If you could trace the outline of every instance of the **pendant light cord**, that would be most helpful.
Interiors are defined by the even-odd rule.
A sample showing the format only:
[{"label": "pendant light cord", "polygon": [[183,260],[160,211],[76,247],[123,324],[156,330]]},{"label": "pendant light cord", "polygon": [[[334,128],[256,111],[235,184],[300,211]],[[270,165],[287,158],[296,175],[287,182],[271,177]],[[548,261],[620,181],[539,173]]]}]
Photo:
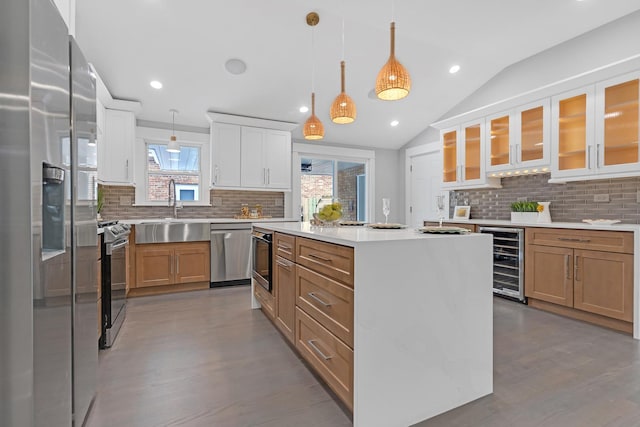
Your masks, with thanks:
[{"label": "pendant light cord", "polygon": [[311,53],[312,57],[312,93],[314,92],[315,88],[315,36],[314,38],[315,32],[315,26],[313,26],[312,29],[312,49]]}]

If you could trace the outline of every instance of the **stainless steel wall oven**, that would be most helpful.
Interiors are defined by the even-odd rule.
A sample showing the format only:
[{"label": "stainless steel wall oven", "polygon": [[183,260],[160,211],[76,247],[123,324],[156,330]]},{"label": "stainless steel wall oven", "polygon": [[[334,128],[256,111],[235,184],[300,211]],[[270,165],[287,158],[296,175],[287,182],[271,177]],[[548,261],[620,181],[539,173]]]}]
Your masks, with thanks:
[{"label": "stainless steel wall oven", "polygon": [[252,277],[258,284],[270,292],[272,292],[272,233],[256,230],[252,231]]}]

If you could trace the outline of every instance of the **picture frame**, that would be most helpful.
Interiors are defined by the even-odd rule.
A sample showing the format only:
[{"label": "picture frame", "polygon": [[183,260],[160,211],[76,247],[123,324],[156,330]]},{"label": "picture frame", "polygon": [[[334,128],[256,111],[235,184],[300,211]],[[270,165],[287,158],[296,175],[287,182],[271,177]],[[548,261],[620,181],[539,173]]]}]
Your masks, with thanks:
[{"label": "picture frame", "polygon": [[455,206],[453,218],[455,220],[467,221],[470,217],[470,206]]}]

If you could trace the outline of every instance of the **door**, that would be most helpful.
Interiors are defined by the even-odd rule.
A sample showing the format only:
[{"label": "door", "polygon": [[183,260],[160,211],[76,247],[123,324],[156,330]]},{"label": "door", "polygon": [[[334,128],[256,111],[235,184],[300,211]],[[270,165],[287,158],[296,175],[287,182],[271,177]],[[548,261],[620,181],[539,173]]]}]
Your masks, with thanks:
[{"label": "door", "polygon": [[596,94],[597,98],[596,105],[596,167],[599,173],[631,172],[636,173],[640,160],[638,142],[640,136],[639,125],[639,117],[640,81],[637,77],[638,73],[631,74],[606,81],[596,85]]},{"label": "door", "polygon": [[265,132],[263,129],[248,127],[242,127],[241,135],[241,183],[242,187],[264,187],[266,182],[266,170],[264,166],[263,155],[264,157],[263,147]]},{"label": "door", "polygon": [[557,178],[575,176],[586,176],[595,173],[593,157],[596,155],[593,151],[594,129],[593,87],[587,87],[568,92],[557,96],[552,97],[552,133],[551,138],[552,160],[552,177]]},{"label": "door", "polygon": [[527,245],[525,258],[526,262],[525,275],[525,296],[573,308],[573,249],[569,248],[540,246],[536,245]]},{"label": "door", "polygon": [[489,159],[487,171],[494,171],[507,170],[513,167],[514,161],[512,158],[511,139],[511,132],[512,126],[509,113],[503,113],[492,117],[488,117],[486,123],[488,158]]},{"label": "door", "polygon": [[209,242],[199,242],[195,243],[182,243],[177,245],[174,250],[175,262],[175,284],[201,282],[209,282],[210,279],[209,274],[210,259],[209,254]]},{"label": "door", "polygon": [[281,331],[292,344],[295,344],[294,337],[295,314],[296,296],[295,288],[296,272],[296,265],[292,262],[277,255],[274,267],[274,273],[275,293],[277,302],[276,305],[276,324]]},{"label": "door", "polygon": [[574,254],[575,261],[574,298],[574,308],[630,322],[633,320],[633,255],[616,253],[584,250],[575,249]]},{"label": "door", "polygon": [[291,170],[289,166],[291,163],[291,137],[289,132],[270,130],[266,130],[263,150],[267,172],[267,177],[266,184],[269,188],[286,189],[291,189]]},{"label": "door", "polygon": [[458,133],[457,128],[447,131],[443,131],[441,135],[442,147],[442,167],[443,171],[442,178],[442,183],[456,183],[460,178],[458,171],[457,135]]},{"label": "door", "polygon": [[212,180],[212,184],[217,187],[239,187],[241,182],[240,173],[241,127],[237,125],[216,123],[213,125],[212,144],[212,168],[211,172]]},{"label": "door", "polygon": [[[437,220],[441,215],[448,219],[448,192],[441,191],[442,167],[440,154],[437,150],[409,157],[409,184],[410,188],[409,192],[408,208],[409,224],[413,227],[419,227],[423,226],[423,221],[428,219]],[[441,198],[443,210],[441,212],[438,208],[438,198]]]},{"label": "door", "polygon": [[165,244],[159,244],[157,245],[137,245],[136,250],[136,284],[137,288],[144,287],[173,284],[173,251],[169,245]]}]

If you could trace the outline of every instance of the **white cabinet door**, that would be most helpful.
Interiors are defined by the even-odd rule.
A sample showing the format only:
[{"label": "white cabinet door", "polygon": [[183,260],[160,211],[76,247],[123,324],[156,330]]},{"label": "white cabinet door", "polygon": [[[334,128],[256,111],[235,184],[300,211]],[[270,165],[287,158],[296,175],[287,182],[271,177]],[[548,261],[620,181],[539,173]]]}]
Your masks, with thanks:
[{"label": "white cabinet door", "polygon": [[589,86],[560,94],[551,98],[552,129],[551,140],[551,178],[585,177],[587,179],[595,173],[594,132],[594,86]]},{"label": "white cabinet door", "polygon": [[264,129],[249,127],[242,127],[241,142],[241,187],[254,188],[264,187],[266,184],[266,170],[264,163],[263,145],[266,133]]},{"label": "white cabinet door", "polygon": [[266,130],[263,148],[266,172],[266,186],[270,188],[279,189],[291,189],[291,135],[289,132],[272,130]]},{"label": "white cabinet door", "polygon": [[98,176],[99,181],[107,184],[126,185],[135,185],[133,178],[134,157],[135,129],[135,116],[133,112],[117,110],[106,109],[105,114],[105,119],[104,140],[99,151]]},{"label": "white cabinet door", "polygon": [[211,171],[212,185],[216,187],[240,187],[241,183],[240,173],[241,169],[240,162],[241,138],[241,126],[232,124],[214,123],[212,126],[211,143],[212,149]]},{"label": "white cabinet door", "polygon": [[595,122],[595,168],[598,174],[616,174],[616,176],[637,176],[640,163],[640,148],[638,144],[640,137],[639,103],[640,97],[640,73],[636,72],[601,82],[596,85]]},{"label": "white cabinet door", "polygon": [[549,98],[522,106],[515,110],[513,117],[514,131],[513,145],[512,150],[514,154],[514,165],[519,169],[542,167],[549,167],[550,163],[550,105]]}]

